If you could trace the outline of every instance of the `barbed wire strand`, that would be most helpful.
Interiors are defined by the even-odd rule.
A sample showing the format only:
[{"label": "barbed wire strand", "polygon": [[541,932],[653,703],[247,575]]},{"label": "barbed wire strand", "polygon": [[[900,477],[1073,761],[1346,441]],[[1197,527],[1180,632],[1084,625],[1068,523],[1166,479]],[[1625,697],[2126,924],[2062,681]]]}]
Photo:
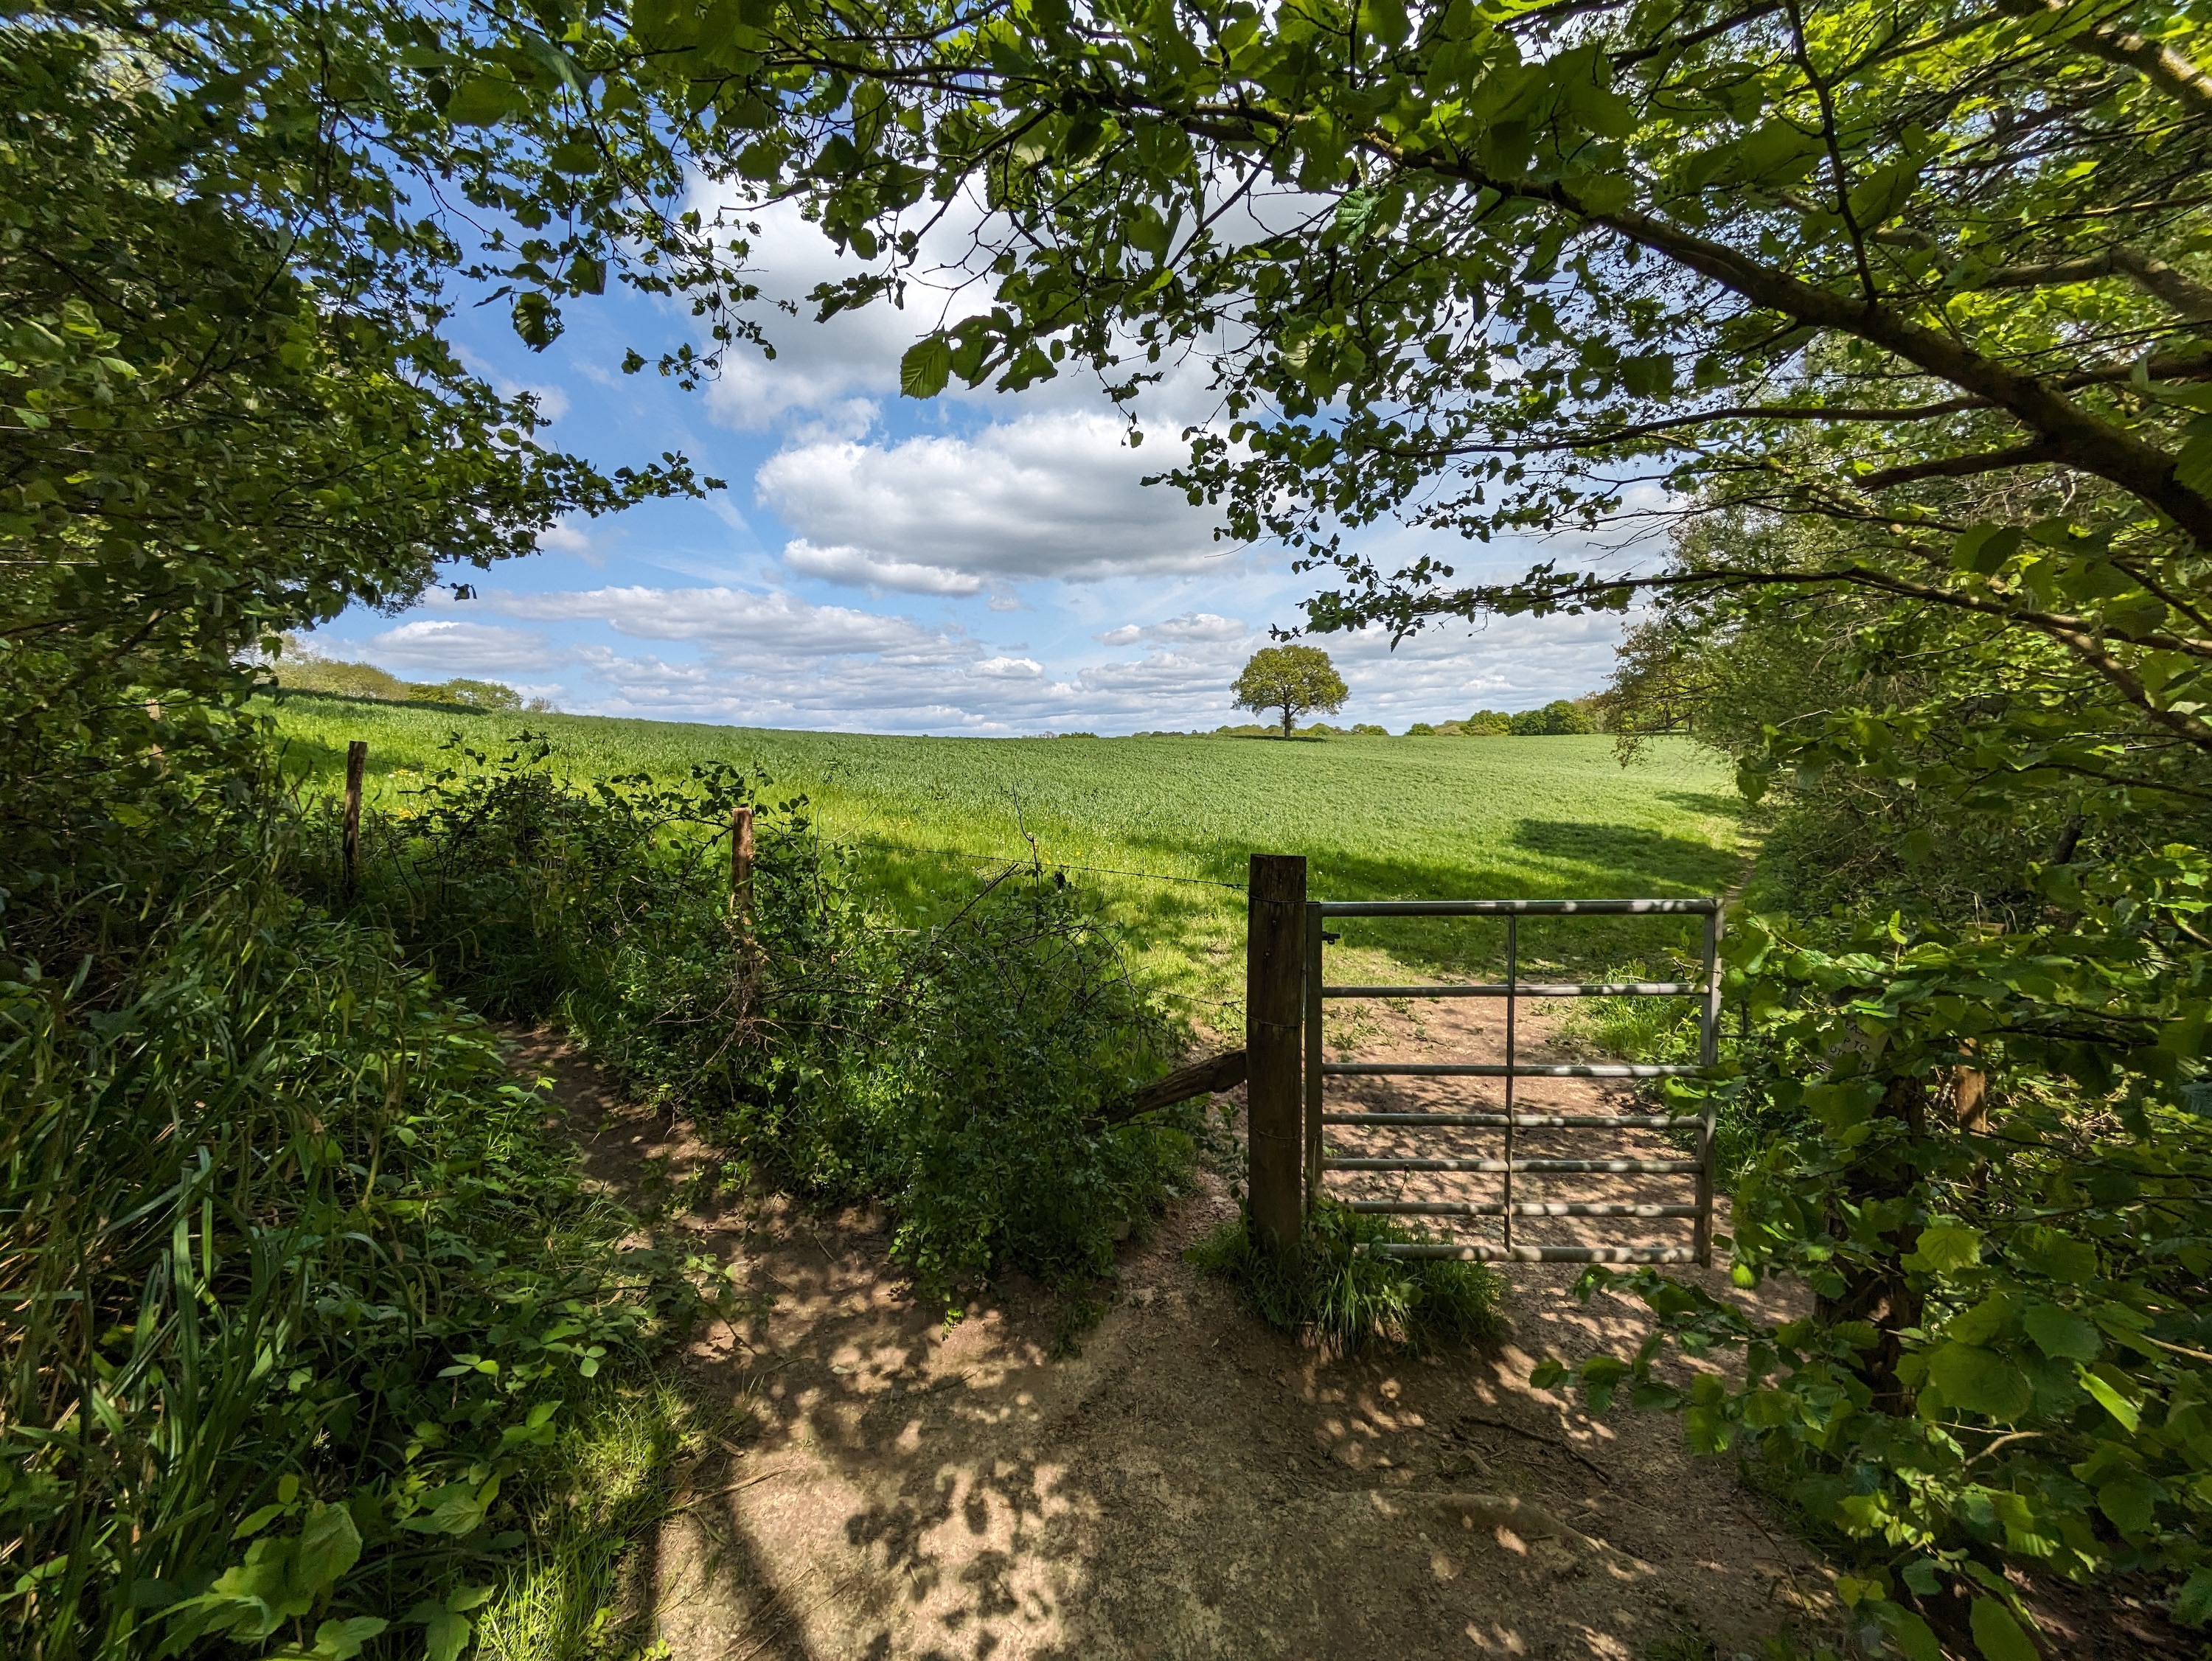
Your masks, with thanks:
[{"label": "barbed wire strand", "polygon": [[[1020,864],[1028,862],[1024,857],[919,846],[868,839],[838,835],[832,832],[831,840],[849,846],[874,848],[894,852],[969,861]],[[1159,873],[1132,871],[1044,858],[1036,861],[1048,869],[1115,876],[1150,881],[1220,888],[1238,893],[1249,893],[1248,886],[1216,879],[1194,878]]]}]

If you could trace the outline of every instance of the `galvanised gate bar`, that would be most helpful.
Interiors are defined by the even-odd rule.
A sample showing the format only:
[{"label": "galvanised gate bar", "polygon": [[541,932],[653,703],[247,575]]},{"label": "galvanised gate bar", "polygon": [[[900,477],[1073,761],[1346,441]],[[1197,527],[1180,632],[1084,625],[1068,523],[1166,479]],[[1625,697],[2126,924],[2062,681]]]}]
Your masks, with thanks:
[{"label": "galvanised gate bar", "polygon": [[[1543,1262],[1685,1263],[1710,1266],[1712,1258],[1713,1118],[1710,1099],[1698,1120],[1694,1157],[1522,1157],[1516,1151],[1516,1131],[1534,1129],[1602,1131],[1680,1127],[1681,1119],[1664,1114],[1547,1113],[1518,1111],[1516,1083],[1524,1078],[1654,1079],[1703,1073],[1717,1060],[1721,995],[1717,958],[1723,904],[1718,898],[1308,902],[1304,908],[1304,1185],[1309,1204],[1320,1195],[1329,1171],[1494,1173],[1501,1179],[1497,1200],[1350,1200],[1354,1211],[1440,1217],[1496,1217],[1503,1220],[1504,1246],[1483,1242],[1374,1245],[1379,1256]],[[1701,979],[1694,982],[1557,983],[1519,979],[1519,919],[1534,915],[1686,915],[1704,918]],[[1324,983],[1325,924],[1333,918],[1385,917],[1502,917],[1506,931],[1506,972],[1504,982],[1432,985],[1333,985]],[[1601,996],[1695,997],[1700,1011],[1699,1063],[1693,1065],[1632,1064],[1522,1064],[1517,1052],[1517,1000]],[[1326,999],[1358,998],[1503,998],[1505,1006],[1504,1062],[1496,1063],[1346,1063],[1325,1060],[1322,1014]],[[1324,1088],[1331,1077],[1376,1076],[1502,1079],[1504,1112],[1327,1112]],[[1503,1134],[1496,1158],[1331,1157],[1325,1149],[1324,1131],[1331,1126],[1496,1129]],[[1693,1222],[1691,1246],[1524,1245],[1515,1240],[1516,1217],[1685,1218]],[[1578,1174],[1676,1175],[1694,1181],[1694,1198],[1679,1203],[1621,1203],[1523,1200],[1516,1197],[1516,1176]]]}]

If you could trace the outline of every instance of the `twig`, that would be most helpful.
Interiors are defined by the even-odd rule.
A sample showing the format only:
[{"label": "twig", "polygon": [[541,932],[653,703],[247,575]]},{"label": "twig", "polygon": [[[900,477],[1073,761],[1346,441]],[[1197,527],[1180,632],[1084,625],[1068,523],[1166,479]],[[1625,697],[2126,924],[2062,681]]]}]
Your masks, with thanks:
[{"label": "twig", "polygon": [[1458,1422],[1479,1424],[1502,1430],[1565,1453],[1589,1469],[1608,1487],[1613,1485],[1611,1477],[1605,1469],[1564,1439],[1525,1428],[1504,1421],[1470,1414],[1460,1415]]},{"label": "twig", "polygon": [[696,1495],[674,1507],[678,1511],[688,1510],[708,1500],[720,1498],[775,1477],[790,1474],[789,1467],[778,1467],[703,1494]]}]

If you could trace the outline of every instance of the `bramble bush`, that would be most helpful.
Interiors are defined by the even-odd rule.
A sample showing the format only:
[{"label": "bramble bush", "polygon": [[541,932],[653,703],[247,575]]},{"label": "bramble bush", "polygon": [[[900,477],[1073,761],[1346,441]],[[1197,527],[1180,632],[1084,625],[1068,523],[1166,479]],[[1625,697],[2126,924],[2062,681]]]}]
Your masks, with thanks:
[{"label": "bramble bush", "polygon": [[[1600,1410],[1623,1391],[1640,1405],[1679,1409],[1698,1448],[1735,1451],[1836,1543],[1850,1568],[1838,1586],[1867,1635],[1926,1661],[1947,1641],[2003,1661],[2036,1654],[2014,1568],[2067,1579],[2136,1573],[2169,1588],[2172,1617],[2197,1626],[2212,1615],[2212,1137],[2182,1095],[2198,1068],[2209,985],[2203,957],[2159,950],[2154,922],[2191,927],[2205,906],[2206,860],[2179,846],[2143,858],[2037,873],[2059,919],[2012,934],[1872,924],[1838,949],[1767,919],[1739,919],[1727,947],[1730,993],[1747,1000],[1757,1038],[1713,1084],[1675,1083],[1686,1105],[1710,1088],[1723,1117],[1758,1111],[1778,1125],[1736,1182],[1734,1243],[1738,1283],[1796,1276],[1817,1295],[1809,1318],[1765,1329],[1735,1306],[1655,1272],[1592,1272],[1584,1289],[1619,1284],[1645,1300],[1660,1327],[1632,1357],[1593,1357],[1573,1374]],[[1741,1355],[1741,1380],[1707,1372],[1684,1387],[1656,1370],[1668,1351]],[[1540,1383],[1571,1376],[1548,1362]]]},{"label": "bramble bush", "polygon": [[[919,931],[896,927],[847,880],[844,852],[814,834],[803,800],[763,801],[763,781],[726,763],[694,767],[684,780],[660,784],[644,774],[574,781],[554,774],[543,742],[526,731],[498,758],[453,743],[453,764],[424,777],[398,810],[364,821],[364,870],[353,914],[375,919],[476,1006],[511,1019],[563,1024],[639,1096],[683,1114],[763,1176],[819,1202],[882,1201],[896,1225],[894,1252],[932,1292],[947,1294],[1007,1264],[1055,1279],[1107,1270],[1114,1246],[1182,1180],[1197,1151],[1201,1117],[1194,1107],[1109,1125],[1113,1105],[1164,1068],[1178,1036],[1136,981],[1082,893],[1039,864],[1009,866],[983,882],[940,924]],[[756,809],[756,857],[747,905],[732,899],[728,826],[738,806]],[[305,858],[309,882],[335,896],[340,885],[336,818],[326,811]]]}]

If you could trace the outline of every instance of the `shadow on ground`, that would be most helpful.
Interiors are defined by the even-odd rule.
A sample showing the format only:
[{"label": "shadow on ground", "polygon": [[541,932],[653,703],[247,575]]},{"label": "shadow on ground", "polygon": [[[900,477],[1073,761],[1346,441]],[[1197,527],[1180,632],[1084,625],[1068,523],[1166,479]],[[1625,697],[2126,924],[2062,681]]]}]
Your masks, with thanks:
[{"label": "shadow on ground", "polygon": [[[1525,1383],[1534,1354],[1630,1346],[1645,1331],[1640,1306],[1573,1300],[1568,1274],[1539,1267],[1516,1274],[1516,1340],[1497,1354],[1329,1361],[1256,1325],[1224,1285],[1190,1269],[1182,1248],[1231,1210],[1212,1191],[1187,1199],[1124,1255],[1110,1310],[1072,1358],[1054,1360],[1054,1302],[1016,1282],[951,1321],[918,1303],[886,1260],[888,1236],[870,1215],[810,1217],[771,1197],[711,1202],[680,1218],[694,1247],[724,1259],[756,1312],[700,1334],[689,1361],[698,1390],[747,1416],[755,1430],[697,1470],[637,1584],[673,1661],[1098,1658],[1633,1657],[1671,1634],[1763,1635],[1821,1603],[1825,1579],[1800,1548],[1765,1521],[1725,1466],[1690,1458],[1672,1422],[1626,1415],[1601,1423]],[[595,1179],[634,1197],[715,1158],[659,1119],[623,1110],[558,1041],[533,1037],[518,1045],[518,1059],[556,1078]]]}]

